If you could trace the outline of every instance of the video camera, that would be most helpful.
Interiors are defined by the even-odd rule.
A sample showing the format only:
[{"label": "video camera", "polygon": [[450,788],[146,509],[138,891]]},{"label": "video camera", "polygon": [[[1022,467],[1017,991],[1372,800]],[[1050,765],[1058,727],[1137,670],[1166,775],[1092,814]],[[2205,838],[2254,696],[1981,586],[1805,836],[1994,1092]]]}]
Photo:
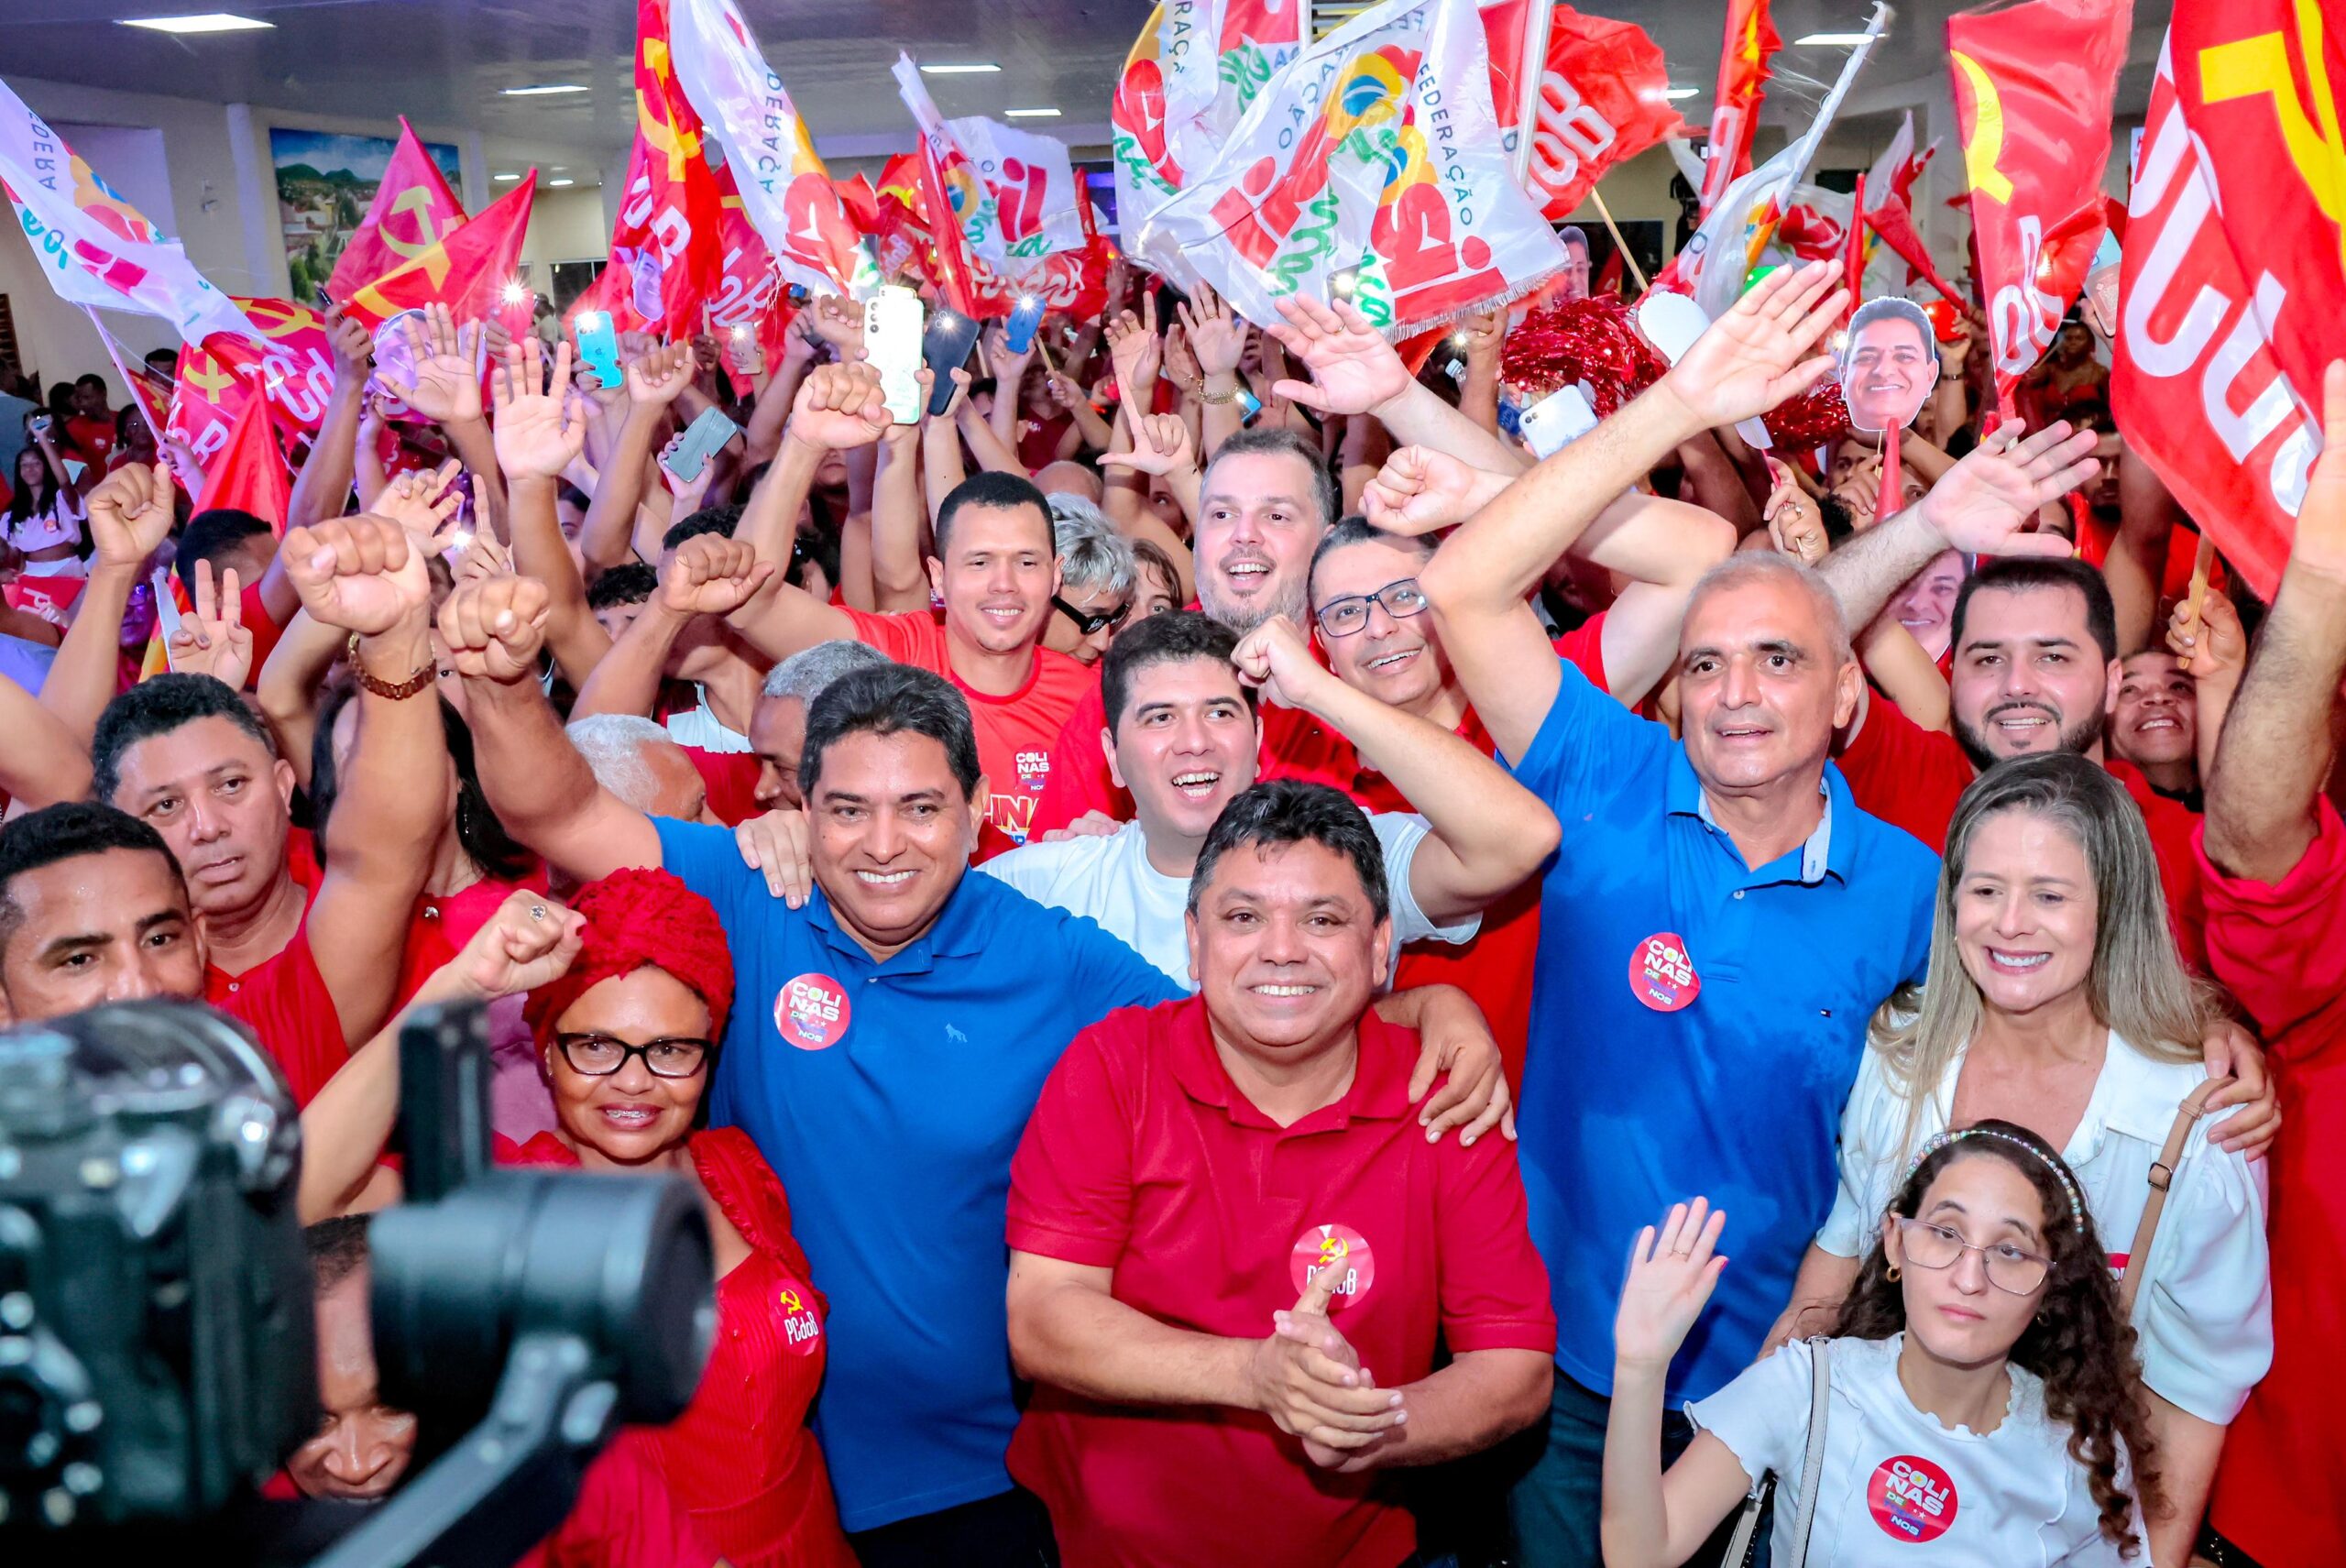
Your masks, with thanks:
[{"label": "video camera", "polygon": [[[300,1120],[277,1069],[242,1027],[203,1006],[154,1002],[111,1005],[0,1034],[0,1557],[12,1563],[153,1538],[184,1555],[192,1541],[237,1539],[248,1562],[309,1559],[319,1526],[251,1502],[260,1485],[314,1428],[317,1408],[312,1272],[297,1209]],[[715,1327],[712,1254],[701,1206],[680,1180],[489,1168],[488,1064],[482,1009],[424,1009],[400,1037],[407,1203],[378,1214],[371,1228],[373,1332],[383,1400],[445,1431],[473,1430],[379,1508],[326,1509],[337,1523],[358,1522],[315,1560],[323,1568],[367,1568],[415,1562],[505,1568],[562,1520],[586,1467],[619,1423],[664,1423],[681,1413],[696,1386]]]}]

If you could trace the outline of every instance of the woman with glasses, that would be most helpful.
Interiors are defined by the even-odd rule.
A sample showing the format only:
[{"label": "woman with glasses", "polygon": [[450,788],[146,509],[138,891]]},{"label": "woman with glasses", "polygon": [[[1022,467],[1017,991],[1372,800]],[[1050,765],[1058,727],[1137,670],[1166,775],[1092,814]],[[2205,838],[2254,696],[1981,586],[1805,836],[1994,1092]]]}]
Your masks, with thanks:
[{"label": "woman with glasses", "polygon": [[[1865,1262],[1825,1339],[1791,1343],[1686,1409],[1694,1435],[1664,1470],[1661,1425],[1666,1373],[1729,1261],[1716,1250],[1728,1216],[1696,1198],[1638,1236],[1616,1321],[1616,1363],[1604,1461],[1602,1536],[1607,1568],[1677,1565],[1709,1545],[1763,1476],[1776,1476],[1771,1562],[1845,1568],[1914,1561],[1982,1565],[2141,1563],[2142,1514],[2158,1515],[2162,1464],[2141,1393],[2134,1335],[2121,1318],[2102,1242],[2068,1166],[2031,1131],[1993,1119],[1928,1140],[1880,1216]],[[1821,1426],[1812,1419],[1821,1356],[1827,1399]]]},{"label": "woman with glasses", "polygon": [[1132,544],[1117,532],[1096,506],[1078,496],[1058,491],[1048,496],[1061,582],[1052,598],[1053,613],[1045,625],[1042,645],[1087,665],[1096,664],[1113,636],[1132,615],[1137,587],[1137,565]]},{"label": "woman with glasses", "polygon": [[1842,1123],[1836,1206],[1808,1253],[1776,1337],[1814,1329],[1813,1316],[1845,1296],[1863,1250],[1913,1153],[1935,1134],[2001,1117],[2063,1151],[2117,1275],[2127,1269],[2155,1179],[2166,1190],[2132,1308],[2169,1512],[2150,1518],[2152,1556],[2160,1565],[2187,1562],[2227,1426],[2272,1361],[2264,1168],[2209,1145],[2206,1122],[2194,1124],[2170,1174],[2158,1167],[2182,1102],[2206,1080],[2198,1043],[2212,1005],[2180,965],[2168,929],[2155,859],[2140,812],[2103,766],[2068,752],[2011,759],[1985,773],[1967,790],[1949,828],[1926,982],[1893,997],[1878,1014]]}]

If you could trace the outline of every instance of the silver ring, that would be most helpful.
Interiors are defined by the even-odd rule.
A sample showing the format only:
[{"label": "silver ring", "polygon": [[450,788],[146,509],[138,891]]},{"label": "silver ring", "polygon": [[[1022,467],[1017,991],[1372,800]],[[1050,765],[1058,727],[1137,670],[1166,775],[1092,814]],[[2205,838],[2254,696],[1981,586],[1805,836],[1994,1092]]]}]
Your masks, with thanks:
[{"label": "silver ring", "polygon": [[532,905],[530,911],[530,916],[532,920],[541,921],[546,917],[547,910],[543,905]]}]

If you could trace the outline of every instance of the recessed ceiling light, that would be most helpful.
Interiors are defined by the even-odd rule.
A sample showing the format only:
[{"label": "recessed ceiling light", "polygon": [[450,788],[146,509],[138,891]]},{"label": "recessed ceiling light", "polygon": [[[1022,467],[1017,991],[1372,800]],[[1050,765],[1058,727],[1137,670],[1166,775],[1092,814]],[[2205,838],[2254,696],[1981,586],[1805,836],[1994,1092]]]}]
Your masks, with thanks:
[{"label": "recessed ceiling light", "polygon": [[566,188],[574,185],[576,181],[570,178],[552,179],[547,182],[550,188]]},{"label": "recessed ceiling light", "polygon": [[227,13],[208,13],[170,16],[120,19],[119,24],[175,35],[193,35],[274,28],[274,23]]},{"label": "recessed ceiling light", "polygon": [[528,85],[505,89],[502,95],[520,96],[562,95],[588,92],[589,88],[581,84],[552,83]]},{"label": "recessed ceiling light", "polygon": [[1815,32],[1794,39],[1795,47],[1853,47],[1867,41],[1869,35],[1863,32]]},{"label": "recessed ceiling light", "polygon": [[521,180],[522,175],[513,172],[503,172],[493,175],[494,181],[498,182],[513,182]]},{"label": "recessed ceiling light", "polygon": [[1050,118],[1060,117],[1062,112],[1055,107],[1006,108],[1003,112],[1006,117],[1024,118]]},{"label": "recessed ceiling light", "polygon": [[997,73],[1001,68],[997,63],[981,62],[949,64],[921,64],[918,69],[923,74],[944,75]]},{"label": "recessed ceiling light", "polygon": [[1673,101],[1688,99],[1701,94],[1703,89],[1695,86],[1672,86],[1665,90],[1662,95],[1665,99]]}]

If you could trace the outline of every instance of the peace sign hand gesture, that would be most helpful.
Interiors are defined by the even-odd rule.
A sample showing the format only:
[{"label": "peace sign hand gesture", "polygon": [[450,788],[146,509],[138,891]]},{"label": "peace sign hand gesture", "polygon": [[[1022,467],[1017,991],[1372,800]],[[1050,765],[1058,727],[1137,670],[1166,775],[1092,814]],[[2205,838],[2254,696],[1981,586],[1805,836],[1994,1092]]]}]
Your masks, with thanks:
[{"label": "peace sign hand gesture", "polygon": [[241,689],[250,674],[254,650],[253,631],[241,622],[241,583],[235,568],[225,570],[216,591],[211,562],[199,559],[195,566],[194,610],[181,617],[180,624],[168,640],[166,649],[169,666],[173,672],[211,674],[234,689]]}]

